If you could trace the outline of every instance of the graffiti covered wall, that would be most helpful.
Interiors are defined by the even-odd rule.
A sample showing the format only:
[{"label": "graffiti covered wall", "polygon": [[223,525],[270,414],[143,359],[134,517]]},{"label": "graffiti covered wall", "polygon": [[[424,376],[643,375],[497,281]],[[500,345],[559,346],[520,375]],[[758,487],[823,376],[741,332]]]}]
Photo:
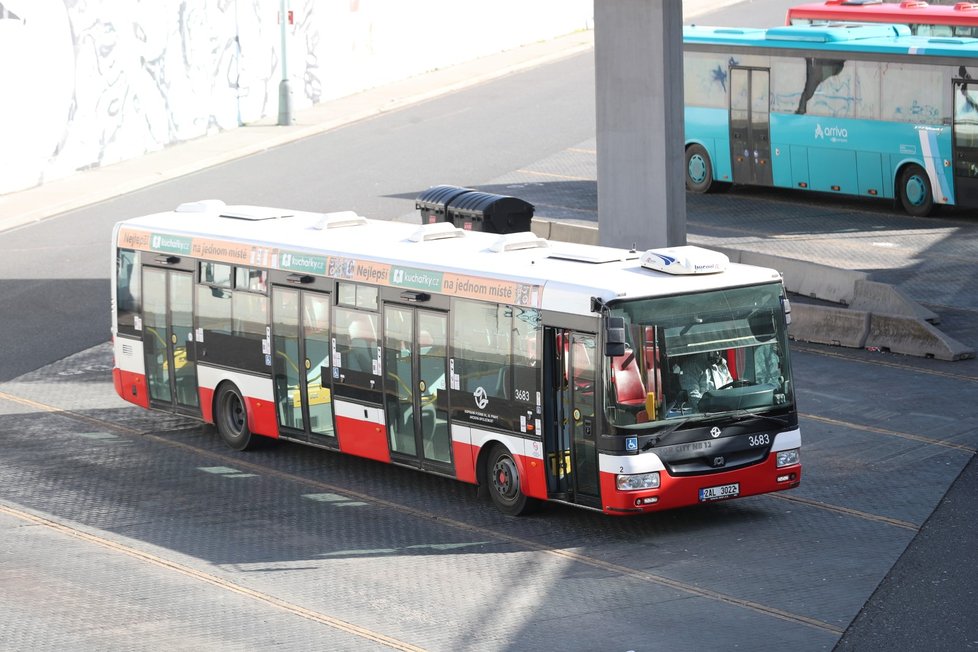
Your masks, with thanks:
[{"label": "graffiti covered wall", "polygon": [[[0,194],[33,187],[87,168],[111,164],[190,139],[276,116],[282,71],[282,32],[279,0],[0,0]],[[478,57],[586,28],[593,13],[590,0],[287,0],[285,65],[290,83],[293,110]]]}]

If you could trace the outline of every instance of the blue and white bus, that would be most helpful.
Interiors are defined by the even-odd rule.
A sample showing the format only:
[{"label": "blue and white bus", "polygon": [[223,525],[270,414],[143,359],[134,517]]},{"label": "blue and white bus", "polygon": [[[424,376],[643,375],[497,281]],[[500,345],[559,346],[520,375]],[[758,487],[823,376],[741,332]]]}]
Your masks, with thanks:
[{"label": "blue and white bus", "polygon": [[938,205],[978,206],[978,39],[927,38],[911,35],[905,25],[790,26],[768,29],[684,27],[686,184],[689,191],[700,193],[722,188],[731,183],[796,189],[892,199],[911,215],[926,216]]}]

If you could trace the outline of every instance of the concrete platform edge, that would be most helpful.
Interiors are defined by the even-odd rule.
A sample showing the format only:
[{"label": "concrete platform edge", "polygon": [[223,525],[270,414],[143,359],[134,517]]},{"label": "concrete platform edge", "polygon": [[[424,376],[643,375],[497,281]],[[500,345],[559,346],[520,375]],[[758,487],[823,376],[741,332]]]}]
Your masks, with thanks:
[{"label": "concrete platform edge", "polygon": [[[835,306],[794,303],[789,335],[794,340],[853,348],[875,348],[905,355],[951,361],[975,358],[975,351],[943,333],[932,324],[939,322],[938,316],[910,299],[904,292],[887,284],[870,281],[866,272],[843,270],[808,262],[735,249],[710,247],[726,254],[732,262],[769,267],[782,273],[788,293],[842,304]],[[552,240],[583,244],[598,244],[598,226],[576,225],[535,218],[531,228],[538,236]]]}]

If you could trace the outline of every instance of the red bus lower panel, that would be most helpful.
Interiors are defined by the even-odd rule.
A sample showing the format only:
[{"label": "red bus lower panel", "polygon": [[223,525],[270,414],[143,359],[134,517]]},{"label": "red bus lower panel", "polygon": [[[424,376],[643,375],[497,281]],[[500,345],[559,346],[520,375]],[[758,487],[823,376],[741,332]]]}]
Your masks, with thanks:
[{"label": "red bus lower panel", "polygon": [[270,401],[245,397],[246,409],[249,416],[249,426],[253,433],[272,438],[278,438],[277,416],[274,403]]},{"label": "red bus lower panel", "polygon": [[149,408],[149,396],[144,375],[132,372],[124,371],[118,368],[113,368],[113,380],[116,392],[122,399],[145,408]]},{"label": "red bus lower panel", "polygon": [[461,481],[467,482],[473,484],[477,483],[476,461],[478,457],[478,449],[471,445],[458,441],[453,441],[453,457],[455,468],[456,478]]},{"label": "red bus lower panel", "polygon": [[203,387],[199,387],[198,390],[202,419],[207,423],[214,424],[213,407],[214,389]]},{"label": "red bus lower panel", "polygon": [[[631,514],[664,510],[713,502],[701,500],[700,489],[737,484],[737,493],[732,499],[790,489],[798,486],[801,479],[801,465],[776,468],[776,453],[771,453],[766,461],[760,464],[727,472],[699,476],[673,477],[665,471],[660,471],[660,487],[656,489],[635,491],[619,491],[616,486],[616,476],[612,473],[601,473],[601,489],[603,510],[609,514]],[[654,498],[655,502],[647,504],[635,504],[645,498]]]},{"label": "red bus lower panel", "polygon": [[391,460],[385,430],[383,426],[377,423],[349,418],[337,415],[336,424],[339,444],[341,452],[389,463]]}]

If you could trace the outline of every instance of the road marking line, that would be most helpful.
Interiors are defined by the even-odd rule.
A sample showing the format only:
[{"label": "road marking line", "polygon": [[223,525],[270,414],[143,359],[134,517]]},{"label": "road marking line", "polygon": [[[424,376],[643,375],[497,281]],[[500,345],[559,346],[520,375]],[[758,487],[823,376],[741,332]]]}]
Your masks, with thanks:
[{"label": "road marking line", "polygon": [[921,443],[939,446],[964,452],[972,455],[978,452],[975,447],[948,441],[873,426],[858,424],[827,417],[804,413],[799,413],[799,417],[847,428],[891,436]]},{"label": "road marking line", "polygon": [[812,499],[775,492],[763,496],[801,504],[860,518],[866,520],[879,522],[910,530],[915,532],[919,531],[920,527],[910,522],[880,515],[877,515],[858,510],[837,505],[833,505]]},{"label": "road marking line", "polygon": [[244,587],[219,577],[120,543],[92,534],[57,521],[11,507],[0,503],[0,512],[20,520],[36,524],[83,541],[101,546],[115,552],[121,553],[147,563],[164,568],[243,596],[262,602],[298,616],[314,621],[397,650],[420,652],[424,649],[365,628],[306,608],[265,593]]}]

